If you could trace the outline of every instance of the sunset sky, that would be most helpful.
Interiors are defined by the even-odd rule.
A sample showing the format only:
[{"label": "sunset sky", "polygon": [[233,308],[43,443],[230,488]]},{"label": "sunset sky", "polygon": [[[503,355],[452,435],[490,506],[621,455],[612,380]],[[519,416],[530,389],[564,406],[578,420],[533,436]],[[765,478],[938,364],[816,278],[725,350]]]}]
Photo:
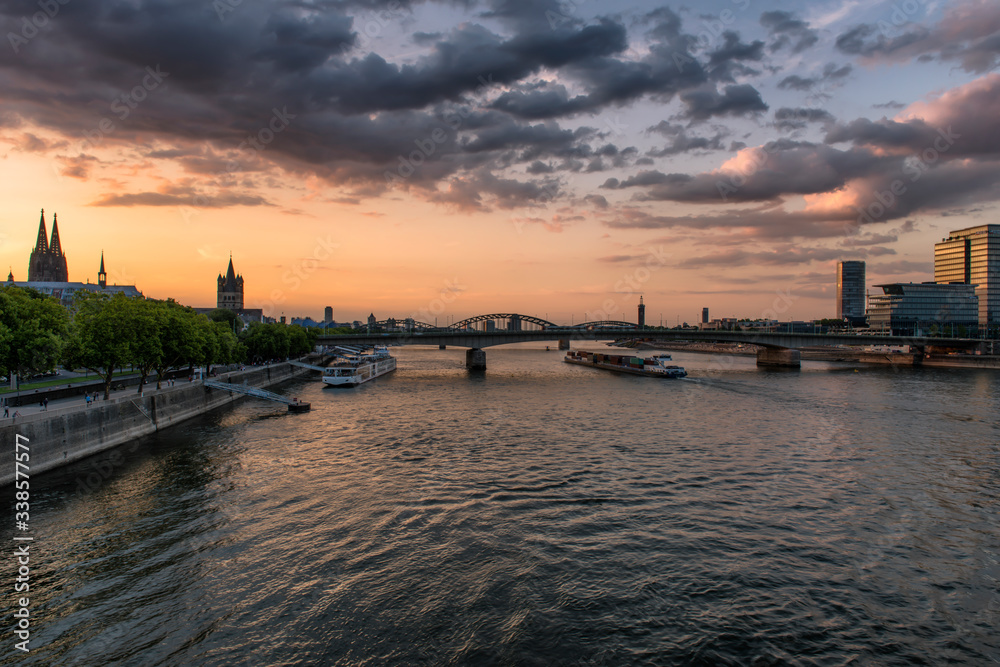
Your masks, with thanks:
[{"label": "sunset sky", "polygon": [[0,216],[0,265],[24,281],[41,210],[57,215],[71,280],[94,281],[103,249],[111,282],[134,284],[148,296],[213,307],[216,278],[231,256],[246,281],[247,307],[263,307],[269,314],[321,318],[324,305],[333,306],[337,320],[414,316],[439,323],[488,312],[522,312],[557,321],[633,317],[640,292],[646,298],[648,323],[695,322],[706,305],[715,317],[758,317],[779,303],[782,320],[833,317],[836,260],[866,259],[869,283],[933,280],[933,244],[954,229],[996,222],[1000,172],[1000,4],[993,0],[815,1],[709,0],[688,5],[638,1],[456,0],[447,2],[190,0],[0,0],[0,175],[5,200]]}]

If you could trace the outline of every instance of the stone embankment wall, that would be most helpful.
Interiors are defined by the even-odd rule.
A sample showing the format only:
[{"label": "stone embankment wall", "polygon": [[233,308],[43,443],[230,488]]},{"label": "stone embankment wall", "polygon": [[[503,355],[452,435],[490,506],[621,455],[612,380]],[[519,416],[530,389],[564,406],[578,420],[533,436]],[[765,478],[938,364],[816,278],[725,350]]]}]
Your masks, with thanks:
[{"label": "stone embankment wall", "polygon": [[[15,435],[27,436],[30,447],[30,471],[32,475],[47,471],[108,449],[242,399],[243,395],[207,388],[199,381],[182,383],[158,391],[147,391],[145,396],[132,395],[99,402],[89,407],[74,406],[7,420],[0,427],[0,486],[13,483],[15,475]],[[267,367],[229,373],[214,379],[241,384],[245,382],[255,387],[266,387],[307,374],[311,371],[282,363]]]}]

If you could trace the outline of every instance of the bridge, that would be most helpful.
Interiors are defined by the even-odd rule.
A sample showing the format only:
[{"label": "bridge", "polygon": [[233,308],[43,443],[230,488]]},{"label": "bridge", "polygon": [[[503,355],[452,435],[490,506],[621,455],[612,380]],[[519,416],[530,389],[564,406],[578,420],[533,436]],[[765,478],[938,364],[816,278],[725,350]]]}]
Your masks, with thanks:
[{"label": "bridge", "polygon": [[[800,367],[800,348],[822,346],[906,345],[921,351],[932,345],[971,350],[981,344],[981,340],[900,336],[774,332],[711,331],[659,329],[640,327],[634,323],[604,320],[568,326],[555,324],[535,317],[511,314],[478,315],[445,328],[417,328],[407,331],[377,332],[320,336],[316,343],[327,345],[429,345],[466,347],[466,368],[480,370],[486,368],[486,348],[501,345],[530,341],[558,341],[559,349],[569,349],[571,341],[608,340],[618,338],[639,338],[657,341],[679,340],[710,343],[725,342],[752,344],[762,348],[757,355],[758,366]],[[506,320],[508,326],[501,328],[496,326],[497,320]]]}]

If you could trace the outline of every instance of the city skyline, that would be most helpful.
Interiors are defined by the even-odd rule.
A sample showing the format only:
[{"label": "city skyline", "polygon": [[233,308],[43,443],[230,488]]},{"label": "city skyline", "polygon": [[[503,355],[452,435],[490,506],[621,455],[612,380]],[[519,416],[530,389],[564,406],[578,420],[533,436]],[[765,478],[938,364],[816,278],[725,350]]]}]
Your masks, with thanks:
[{"label": "city skyline", "polygon": [[[40,207],[57,214],[71,277],[91,274],[86,258],[108,252],[108,283],[136,285],[148,296],[204,307],[215,302],[212,285],[231,252],[247,281],[246,307],[318,320],[329,303],[339,319],[364,319],[371,310],[398,318],[444,302],[443,318],[493,312],[522,312],[564,321],[591,312],[633,313],[643,293],[650,323],[697,322],[704,306],[716,317],[753,317],[770,309],[778,294],[790,295],[789,320],[833,317],[838,260],[865,260],[869,284],[933,280],[935,243],[954,230],[993,222],[1000,82],[989,40],[997,34],[1000,7],[977,1],[942,4],[709,2],[695,12],[658,3],[520,3],[495,1],[456,6],[434,3],[387,4],[378,12],[350,2],[324,12],[278,5],[224,7],[179,5],[168,20],[154,21],[155,11],[122,19],[68,4],[29,38],[13,9],[3,18],[9,43],[0,64],[6,82],[3,175],[9,186],[0,257],[24,281]],[[163,46],[182,31],[200,48],[180,51]],[[99,48],[87,35],[110,36]]]}]

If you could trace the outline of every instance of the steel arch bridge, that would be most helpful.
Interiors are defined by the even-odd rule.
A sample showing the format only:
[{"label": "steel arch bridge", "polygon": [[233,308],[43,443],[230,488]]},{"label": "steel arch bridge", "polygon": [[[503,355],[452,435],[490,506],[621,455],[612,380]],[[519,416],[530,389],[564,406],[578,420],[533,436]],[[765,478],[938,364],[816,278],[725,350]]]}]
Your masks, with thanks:
[{"label": "steel arch bridge", "polygon": [[569,327],[567,328],[580,329],[638,329],[638,324],[622,321],[613,321],[605,320],[603,321],[596,321],[583,323]]},{"label": "steel arch bridge", "polygon": [[[405,330],[407,327],[407,319],[387,319],[375,322],[375,327],[383,330],[392,328],[393,329],[401,329]],[[412,323],[412,330],[436,330],[437,328],[433,325],[423,322],[414,320]]]},{"label": "steel arch bridge", "polygon": [[534,324],[544,329],[551,328],[559,328],[559,325],[537,317],[512,313],[502,313],[498,314],[489,314],[472,317],[453,324],[448,328],[452,330],[464,330],[473,325],[481,322],[501,320],[505,320],[509,322],[515,320],[522,323],[527,323]]}]

